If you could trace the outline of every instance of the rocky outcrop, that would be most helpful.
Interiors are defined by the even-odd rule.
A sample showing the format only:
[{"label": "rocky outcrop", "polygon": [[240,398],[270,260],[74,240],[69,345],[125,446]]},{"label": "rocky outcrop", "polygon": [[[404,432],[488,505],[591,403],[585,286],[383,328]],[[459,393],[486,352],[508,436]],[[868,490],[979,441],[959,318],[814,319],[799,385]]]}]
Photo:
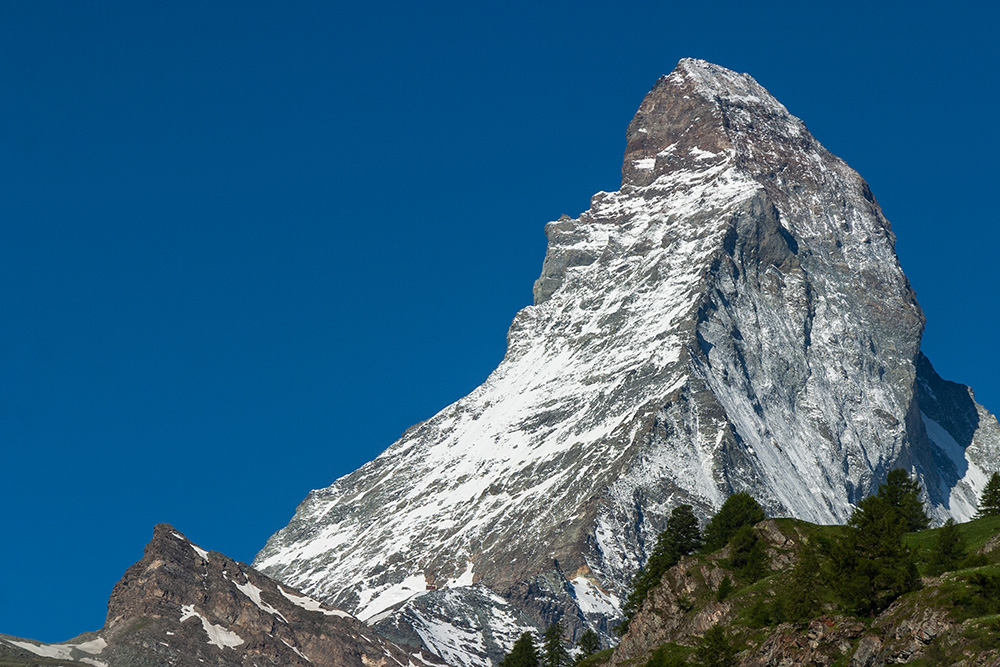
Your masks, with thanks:
[{"label": "rocky outcrop", "polygon": [[480,388],[408,431],[373,462],[305,498],[289,525],[274,535],[254,561],[263,572],[368,620],[429,641],[450,631],[448,608],[480,629],[452,655],[462,664],[483,664],[511,646],[517,628],[562,619],[575,638],[588,626],[603,633],[619,619],[620,600],[674,505],[689,503],[706,516],[734,491],[749,491],[774,516],[793,516],[822,523],[843,522],[854,503],[874,490],[892,467],[904,467],[921,480],[934,519],[968,518],[987,471],[1000,467],[1000,427],[963,386],[941,380],[919,350],[924,317],[894,252],[894,235],[864,179],[815,141],[804,125],[750,77],[702,61],[684,60],[649,92],[627,130],[620,191],[597,193],[581,216],[547,224],[548,248],[532,304],[517,314],[509,330],[507,356]]},{"label": "rocky outcrop", "polygon": [[48,644],[0,636],[0,654],[16,665],[51,659],[98,667],[229,666],[310,666],[331,665],[350,667],[444,667],[440,659],[412,647],[403,648],[383,638],[348,613],[322,604],[297,590],[274,581],[250,567],[216,552],[203,551],[166,523],[158,525],[142,559],[128,569],[111,593],[105,627],[62,644]]},{"label": "rocky outcrop", "polygon": [[[726,566],[731,551],[728,546],[709,556],[687,556],[665,573],[660,584],[651,590],[646,600],[629,625],[629,630],[616,648],[612,660],[612,666],[630,664],[638,660],[644,662],[656,647],[667,642],[682,643],[694,637],[703,635],[706,630],[718,624],[729,624],[743,608],[736,599],[716,600],[716,594],[724,578],[735,576]],[[766,520],[754,528],[758,536],[766,544],[769,569],[787,570],[795,563],[797,550],[803,542],[801,527],[797,524],[781,526],[774,520]]]},{"label": "rocky outcrop", "polygon": [[[969,596],[982,595],[969,583],[977,569],[949,572],[940,577],[924,577],[920,589],[903,595],[874,619],[843,615],[827,596],[817,617],[803,623],[775,623],[766,613],[759,612],[783,593],[805,543],[835,539],[832,529],[789,520],[768,520],[757,525],[754,532],[767,544],[770,574],[758,582],[741,581],[729,564],[730,546],[713,554],[690,556],[666,572],[659,584],[651,590],[610,659],[610,667],[643,666],[664,643],[688,652],[699,645],[708,629],[721,625],[736,653],[732,667],[793,667],[847,665],[851,667],[882,667],[925,659],[929,665],[1000,665],[1000,629],[993,614],[978,617],[968,611]],[[718,601],[720,584],[727,575],[736,581],[733,593]],[[830,580],[835,588],[837,573],[825,565],[814,574],[821,581]],[[995,574],[997,555],[993,553],[978,573]],[[925,560],[928,553],[917,550],[917,556]],[[980,533],[989,526],[978,526]]]}]

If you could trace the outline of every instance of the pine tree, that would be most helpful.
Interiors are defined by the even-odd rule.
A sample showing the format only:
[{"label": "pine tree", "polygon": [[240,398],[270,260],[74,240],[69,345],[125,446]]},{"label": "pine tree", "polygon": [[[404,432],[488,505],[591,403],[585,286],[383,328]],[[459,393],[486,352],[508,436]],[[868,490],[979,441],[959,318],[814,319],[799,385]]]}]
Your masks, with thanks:
[{"label": "pine tree", "polygon": [[783,620],[793,622],[802,622],[812,619],[820,609],[821,594],[820,581],[820,564],[816,546],[810,542],[804,545],[800,553],[799,559],[793,568],[785,586],[776,604],[778,613]]},{"label": "pine tree", "polygon": [[721,602],[727,598],[734,588],[732,581],[728,575],[724,575],[716,591],[716,599]]},{"label": "pine tree", "polygon": [[742,526],[752,526],[766,518],[764,511],[757,501],[749,493],[741,492],[729,496],[720,509],[706,525],[703,534],[704,544],[702,549],[706,552],[712,552],[724,547]]},{"label": "pine tree", "polygon": [[565,667],[571,663],[571,659],[569,654],[563,644],[564,629],[561,621],[555,621],[546,631],[543,638],[542,654],[541,659],[543,667]]},{"label": "pine tree", "polygon": [[521,634],[515,643],[510,653],[505,656],[501,663],[501,667],[539,667],[539,655],[532,636],[530,632],[526,632]]},{"label": "pine tree", "polygon": [[702,546],[702,538],[697,519],[693,513],[691,504],[682,504],[673,509],[667,523],[667,527],[662,536],[664,542],[663,551],[668,554],[670,558],[680,559],[680,557],[693,553]]},{"label": "pine tree", "polygon": [[691,505],[683,504],[673,509],[665,530],[658,536],[656,544],[645,567],[633,578],[631,590],[623,607],[624,619],[617,629],[618,634],[624,635],[631,620],[652,588],[657,585],[666,571],[679,562],[680,558],[697,550],[701,545],[701,536],[697,519],[693,513]]},{"label": "pine tree", "polygon": [[837,577],[836,588],[844,608],[855,613],[874,616],[902,594],[915,589],[920,583],[911,549],[902,544],[902,536],[906,529],[906,523],[896,507],[881,496],[872,496],[862,500],[851,516],[840,539],[832,542],[830,555]]},{"label": "pine tree", "polygon": [[919,498],[921,489],[919,482],[911,478],[905,469],[898,468],[890,471],[884,483],[880,485],[877,495],[885,500],[897,511],[904,521],[907,531],[915,531],[927,529],[930,524],[930,520],[925,511],[923,503]]},{"label": "pine tree", "polygon": [[581,650],[580,659],[590,656],[599,651],[601,646],[600,639],[596,633],[592,629],[588,628],[581,636],[577,643],[577,647]]},{"label": "pine tree", "polygon": [[732,667],[735,663],[736,650],[728,638],[723,628],[718,624],[707,630],[696,648],[695,653],[697,664],[707,667]]},{"label": "pine tree", "polygon": [[745,580],[751,583],[756,581],[765,575],[768,569],[766,546],[751,526],[745,525],[738,529],[730,541],[731,549],[729,561],[729,566]]},{"label": "pine tree", "polygon": [[966,545],[961,532],[954,520],[949,518],[946,522],[938,531],[937,536],[928,565],[928,573],[932,575],[939,575],[944,572],[957,568],[966,555]]},{"label": "pine tree", "polygon": [[1000,516],[1000,473],[994,471],[984,488],[980,499],[977,514],[977,518],[989,516]]}]

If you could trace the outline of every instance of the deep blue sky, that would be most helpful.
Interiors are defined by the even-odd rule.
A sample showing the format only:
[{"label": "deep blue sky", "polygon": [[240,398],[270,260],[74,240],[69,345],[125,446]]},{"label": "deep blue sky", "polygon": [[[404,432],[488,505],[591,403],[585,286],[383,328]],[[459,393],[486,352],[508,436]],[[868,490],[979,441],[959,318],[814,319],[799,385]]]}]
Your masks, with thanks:
[{"label": "deep blue sky", "polygon": [[0,525],[0,632],[57,642],[102,625],[111,587],[140,555],[155,522],[167,521],[204,546],[248,562],[310,489],[326,485],[382,451],[406,428],[472,390],[503,357],[506,329],[516,311],[529,303],[545,249],[544,222],[586,209],[591,193],[617,188],[626,126],[646,91],[683,56],[701,57],[755,76],[834,151],[866,177],[898,234],[898,253],[928,318],[924,348],[944,377],[969,383],[987,408],[1000,409],[997,276],[998,70],[994,10],[963,2],[922,9],[919,3],[519,3],[258,3],[0,2]]}]

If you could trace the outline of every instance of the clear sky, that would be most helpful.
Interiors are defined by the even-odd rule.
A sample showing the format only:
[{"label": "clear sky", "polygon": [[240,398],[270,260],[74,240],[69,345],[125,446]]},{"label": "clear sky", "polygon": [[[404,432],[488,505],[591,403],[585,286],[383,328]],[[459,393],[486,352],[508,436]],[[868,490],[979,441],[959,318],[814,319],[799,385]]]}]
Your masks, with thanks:
[{"label": "clear sky", "polygon": [[986,407],[1000,411],[997,252],[998,60],[996,11],[981,3],[621,2],[37,2],[0,2],[0,575],[0,632],[55,642],[102,626],[111,587],[140,555],[155,522],[169,522],[200,544],[248,562],[310,489],[325,486],[378,454],[406,428],[475,388],[503,357],[507,327],[518,309],[528,305],[545,250],[544,222],[586,210],[591,193],[618,188],[625,128],[647,90],[682,57],[694,55],[752,75],[808,125],[817,138],[866,177],[898,235],[898,253],[928,318],[924,348],[943,376],[970,384]]}]

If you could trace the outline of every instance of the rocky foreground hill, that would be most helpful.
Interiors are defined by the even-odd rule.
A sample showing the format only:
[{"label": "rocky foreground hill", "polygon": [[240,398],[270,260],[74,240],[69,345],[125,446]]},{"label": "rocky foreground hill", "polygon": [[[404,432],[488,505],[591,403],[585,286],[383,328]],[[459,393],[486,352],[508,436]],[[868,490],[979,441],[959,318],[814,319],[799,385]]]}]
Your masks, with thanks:
[{"label": "rocky foreground hill", "polygon": [[[723,628],[724,642],[731,652],[728,667],[802,667],[807,666],[882,667],[893,664],[987,667],[1000,666],[1000,596],[1000,517],[986,517],[961,526],[971,556],[964,565],[937,576],[927,576],[927,563],[939,529],[908,535],[904,541],[915,550],[923,575],[918,590],[903,595],[877,616],[849,615],[837,607],[828,591],[819,612],[806,621],[780,622],[767,609],[788,585],[808,543],[836,537],[840,529],[790,519],[766,520],[753,529],[766,546],[768,570],[760,581],[746,581],[732,564],[732,545],[712,554],[688,556],[667,572],[642,605],[617,649],[589,659],[582,667],[665,667],[683,664],[700,665],[697,652],[711,628]],[[817,580],[826,579],[828,587],[836,588],[838,574],[822,561],[814,573]],[[732,591],[719,594],[725,579],[732,583]]]},{"label": "rocky foreground hill", "polygon": [[932,517],[968,519],[988,472],[1000,468],[1000,429],[994,416],[976,403],[968,387],[940,379],[919,347],[925,319],[895,254],[895,237],[865,180],[811,136],[804,125],[750,76],[688,58],[650,90],[627,130],[621,189],[595,194],[587,211],[546,224],[549,245],[531,305],[517,314],[509,330],[507,356],[481,387],[407,432],[374,461],[306,497],[291,520],[258,554],[254,565],[277,579],[351,611],[394,639],[422,644],[457,665],[482,665],[501,656],[525,628],[542,628],[560,618],[576,636],[590,627],[610,641],[628,583],[646,558],[672,507],[687,502],[706,517],[732,492],[749,491],[774,516],[790,516],[820,523],[844,522],[854,503],[872,492],[892,468],[903,467],[920,481]]},{"label": "rocky foreground hill", "polygon": [[128,569],[111,593],[105,627],[56,645],[0,635],[0,665],[7,667],[37,665],[85,665],[92,667],[202,667],[209,665],[220,667],[300,667],[324,665],[343,667],[444,667],[440,659],[412,647],[400,647],[388,641],[349,614],[319,602],[293,588],[279,584],[250,567],[221,554],[198,547],[167,524],[158,524],[141,560]]}]

